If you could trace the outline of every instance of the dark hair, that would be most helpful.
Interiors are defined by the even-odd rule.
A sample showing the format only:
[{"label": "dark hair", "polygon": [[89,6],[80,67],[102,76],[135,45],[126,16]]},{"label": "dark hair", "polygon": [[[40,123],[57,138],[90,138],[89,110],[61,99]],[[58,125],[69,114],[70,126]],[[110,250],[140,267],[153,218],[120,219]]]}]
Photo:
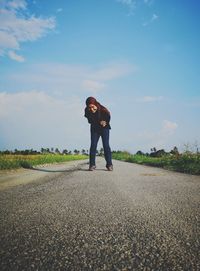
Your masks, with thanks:
[{"label": "dark hair", "polygon": [[101,112],[105,112],[110,115],[110,113],[107,108],[102,105],[93,97],[89,97],[86,99],[86,103],[87,109],[91,103],[92,104],[93,104],[97,106],[98,110],[103,111]]},{"label": "dark hair", "polygon": [[86,105],[89,106],[91,104],[97,105],[97,100],[93,97],[88,97],[86,100]]}]

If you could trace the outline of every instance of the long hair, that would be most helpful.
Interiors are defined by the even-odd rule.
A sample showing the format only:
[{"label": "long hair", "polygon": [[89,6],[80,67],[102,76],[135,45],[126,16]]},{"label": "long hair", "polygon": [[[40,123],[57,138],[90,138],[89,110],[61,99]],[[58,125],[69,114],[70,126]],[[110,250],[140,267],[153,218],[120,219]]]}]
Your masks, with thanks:
[{"label": "long hair", "polygon": [[102,105],[93,97],[88,97],[86,100],[86,110],[89,111],[89,105],[92,104],[96,105],[98,110],[98,111],[106,113],[109,115],[110,115],[110,113],[108,109]]}]

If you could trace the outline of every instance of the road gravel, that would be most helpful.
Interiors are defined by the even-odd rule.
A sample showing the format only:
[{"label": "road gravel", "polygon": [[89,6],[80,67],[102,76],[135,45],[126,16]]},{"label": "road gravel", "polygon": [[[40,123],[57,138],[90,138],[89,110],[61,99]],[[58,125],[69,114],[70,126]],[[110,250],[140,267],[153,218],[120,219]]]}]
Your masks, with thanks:
[{"label": "road gravel", "polygon": [[161,169],[117,161],[114,161],[114,172],[108,172],[105,167],[104,158],[98,158],[96,171],[88,171],[87,161],[77,161],[55,166],[48,166],[23,170],[11,174],[7,173],[0,175],[0,258],[0,270],[28,271],[33,270],[67,270],[73,271],[104,270],[140,270],[147,271],[172,270],[176,271],[183,270],[200,270],[200,260],[199,256],[200,246],[199,216],[200,210],[200,177],[196,176],[173,172]]}]

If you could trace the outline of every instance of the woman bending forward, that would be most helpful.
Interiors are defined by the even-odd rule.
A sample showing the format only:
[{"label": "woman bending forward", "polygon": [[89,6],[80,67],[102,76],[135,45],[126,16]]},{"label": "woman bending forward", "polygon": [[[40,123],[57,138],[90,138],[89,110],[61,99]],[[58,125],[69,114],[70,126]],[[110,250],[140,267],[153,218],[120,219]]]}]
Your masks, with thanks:
[{"label": "woman bending forward", "polygon": [[111,150],[109,144],[109,133],[111,128],[110,125],[110,112],[103,106],[93,97],[88,97],[86,100],[85,116],[88,120],[88,121],[91,125],[90,129],[91,135],[90,155],[89,160],[89,170],[92,171],[96,168],[96,153],[98,141],[101,136],[102,139],[105,159],[106,161],[106,168],[110,171],[114,170],[113,169],[112,160]]}]

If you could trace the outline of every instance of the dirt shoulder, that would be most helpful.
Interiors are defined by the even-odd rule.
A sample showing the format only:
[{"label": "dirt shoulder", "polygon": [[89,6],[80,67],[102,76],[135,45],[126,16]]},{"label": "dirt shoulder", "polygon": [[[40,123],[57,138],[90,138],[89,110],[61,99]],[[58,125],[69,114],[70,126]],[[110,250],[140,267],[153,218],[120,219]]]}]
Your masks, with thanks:
[{"label": "dirt shoulder", "polygon": [[22,168],[13,170],[4,170],[0,171],[0,191],[19,185],[22,185],[36,181],[44,177],[55,175],[55,176],[63,173],[64,172],[71,172],[79,169],[80,166],[87,163],[87,160],[80,160],[76,161],[71,161],[62,163],[52,164],[39,165],[34,167],[31,169],[26,169]]}]

